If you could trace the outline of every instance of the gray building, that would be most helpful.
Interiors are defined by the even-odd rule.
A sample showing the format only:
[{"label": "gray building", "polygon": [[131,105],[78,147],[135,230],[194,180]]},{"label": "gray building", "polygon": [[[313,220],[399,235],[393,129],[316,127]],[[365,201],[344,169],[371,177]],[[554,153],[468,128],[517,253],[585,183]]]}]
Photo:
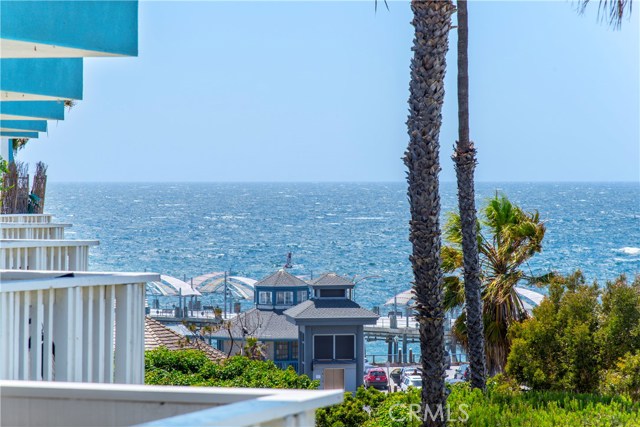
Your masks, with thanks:
[{"label": "gray building", "polygon": [[284,311],[284,315],[299,328],[299,373],[307,375],[311,378],[320,380],[322,389],[343,388],[347,391],[355,391],[363,382],[364,360],[365,351],[363,325],[376,323],[378,315],[361,307],[351,299],[354,286],[353,282],[334,273],[326,273],[311,282],[312,298]]},{"label": "gray building", "polygon": [[276,365],[283,369],[291,366],[298,371],[298,328],[283,315],[283,311],[309,298],[309,284],[301,279],[289,273],[284,269],[280,269],[267,277],[255,283],[255,308],[239,314],[226,325],[209,336],[211,344],[214,340],[216,348],[228,354],[241,354],[247,337],[257,338],[264,346],[267,359],[273,360]]}]

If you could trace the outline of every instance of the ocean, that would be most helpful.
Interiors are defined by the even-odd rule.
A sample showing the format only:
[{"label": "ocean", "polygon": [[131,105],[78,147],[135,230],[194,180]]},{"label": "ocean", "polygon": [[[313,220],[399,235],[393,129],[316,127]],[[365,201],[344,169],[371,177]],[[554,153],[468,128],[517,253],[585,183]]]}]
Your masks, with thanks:
[{"label": "ocean", "polygon": [[[90,250],[90,269],[97,271],[151,271],[187,279],[210,272],[225,271],[259,280],[283,266],[289,251],[293,257],[293,274],[309,277],[330,271],[353,278],[380,276],[360,281],[356,288],[356,301],[368,308],[381,305],[395,294],[411,287],[412,273],[408,258],[411,248],[408,238],[409,211],[405,183],[56,183],[49,183],[44,211],[54,215],[56,221],[74,223],[66,238],[100,240],[100,245]],[[553,270],[565,274],[581,268],[589,281],[597,280],[601,284],[624,273],[631,278],[640,273],[640,185],[636,183],[479,183],[476,190],[478,207],[498,191],[526,210],[537,210],[547,227],[542,253],[535,255],[526,268],[534,275]],[[455,183],[442,183],[441,194],[443,214],[457,207]],[[222,295],[206,295],[205,304],[222,304]],[[243,302],[245,309],[252,303]]]}]

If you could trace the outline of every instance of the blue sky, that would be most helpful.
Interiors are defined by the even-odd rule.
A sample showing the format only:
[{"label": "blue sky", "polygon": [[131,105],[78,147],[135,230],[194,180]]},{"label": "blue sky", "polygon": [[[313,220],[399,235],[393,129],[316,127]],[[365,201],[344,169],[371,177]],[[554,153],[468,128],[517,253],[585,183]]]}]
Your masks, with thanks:
[{"label": "blue sky", "polygon": [[[373,0],[352,2],[140,2],[139,58],[101,58],[85,60],[84,99],[68,113],[65,121],[50,123],[49,132],[18,154],[21,160],[47,162],[51,181],[403,181],[405,172],[401,158],[408,141],[406,127],[410,51],[413,33],[409,2],[390,2],[390,12],[381,7],[374,13]],[[471,135],[479,151],[478,181],[638,181],[640,177],[640,87],[638,9],[618,32],[597,21],[597,1],[584,16],[576,14],[574,2],[473,2],[469,2]],[[456,30],[451,32],[441,144],[442,181],[456,180],[450,156],[457,134],[456,77]]]}]

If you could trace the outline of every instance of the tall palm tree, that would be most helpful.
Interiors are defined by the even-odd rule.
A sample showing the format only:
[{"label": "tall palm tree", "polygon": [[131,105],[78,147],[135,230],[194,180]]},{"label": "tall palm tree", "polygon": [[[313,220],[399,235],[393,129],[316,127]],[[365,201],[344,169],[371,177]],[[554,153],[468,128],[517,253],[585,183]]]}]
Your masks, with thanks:
[{"label": "tall palm tree", "polygon": [[[504,197],[495,196],[483,210],[482,224],[485,230],[478,235],[477,246],[480,254],[483,308],[483,319],[486,359],[489,373],[499,372],[504,368],[510,347],[507,332],[510,325],[528,318],[528,314],[515,288],[520,283],[524,281],[539,283],[549,279],[549,276],[535,277],[527,274],[524,269],[529,259],[542,250],[542,242],[546,229],[537,212],[527,213]],[[442,247],[443,271],[454,274],[445,277],[445,308],[450,310],[462,307],[465,303],[466,273],[463,278],[458,274],[464,266],[462,249],[463,237],[460,215],[453,213],[449,215],[445,230],[445,235],[450,245]],[[467,313],[463,312],[456,320],[452,329],[453,335],[467,350],[470,344],[471,331],[468,330]]]},{"label": "tall palm tree", "polygon": [[444,97],[444,82],[449,31],[451,27],[451,16],[455,9],[451,1],[428,1],[412,0],[411,5],[413,16],[412,24],[415,29],[412,51],[409,108],[410,112],[407,122],[410,141],[403,160],[408,169],[407,179],[411,218],[410,223],[410,239],[413,249],[410,258],[413,269],[417,316],[420,326],[421,363],[423,368],[422,404],[425,415],[424,426],[446,426],[446,415],[444,323],[443,288],[440,252],[441,246],[439,180],[439,136],[442,119],[441,113]]},{"label": "tall palm tree", "polygon": [[484,390],[486,373],[485,358],[484,330],[482,318],[482,306],[480,272],[477,239],[477,220],[475,204],[474,177],[474,172],[476,164],[476,151],[469,137],[469,120],[468,33],[467,0],[457,0],[458,64],[458,121],[459,135],[453,156],[457,178],[458,198],[462,239],[462,247],[464,267],[464,282],[466,323],[468,342],[468,355],[470,363],[470,382],[472,387]]}]

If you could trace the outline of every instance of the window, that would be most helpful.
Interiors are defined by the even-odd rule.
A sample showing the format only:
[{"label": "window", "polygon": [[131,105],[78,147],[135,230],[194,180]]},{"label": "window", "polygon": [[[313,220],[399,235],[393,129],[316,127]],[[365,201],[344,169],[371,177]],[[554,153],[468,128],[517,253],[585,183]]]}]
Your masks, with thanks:
[{"label": "window", "polygon": [[288,355],[288,342],[276,342],[275,353],[275,359],[278,360],[286,360],[289,358]]},{"label": "window", "polygon": [[301,290],[303,291],[298,291],[298,303],[300,303],[306,301],[308,298],[308,291],[306,290]]},{"label": "window", "polygon": [[355,335],[316,335],[314,338],[314,359],[321,360],[351,360],[355,359]]},{"label": "window", "polygon": [[259,292],[259,304],[271,304],[271,293],[269,292]]},{"label": "window", "polygon": [[295,341],[291,343],[291,359],[293,360],[297,360],[298,358],[298,343],[299,342]]},{"label": "window", "polygon": [[276,293],[276,305],[289,305],[293,303],[293,292],[287,292],[281,291]]},{"label": "window", "polygon": [[324,289],[320,290],[320,297],[340,297],[344,298],[345,296],[345,290],[343,289]]},{"label": "window", "polygon": [[355,342],[354,335],[335,335],[335,359],[345,359],[350,360],[355,359]]},{"label": "window", "polygon": [[333,360],[333,335],[320,336],[316,335],[314,338],[314,358],[320,360]]}]

